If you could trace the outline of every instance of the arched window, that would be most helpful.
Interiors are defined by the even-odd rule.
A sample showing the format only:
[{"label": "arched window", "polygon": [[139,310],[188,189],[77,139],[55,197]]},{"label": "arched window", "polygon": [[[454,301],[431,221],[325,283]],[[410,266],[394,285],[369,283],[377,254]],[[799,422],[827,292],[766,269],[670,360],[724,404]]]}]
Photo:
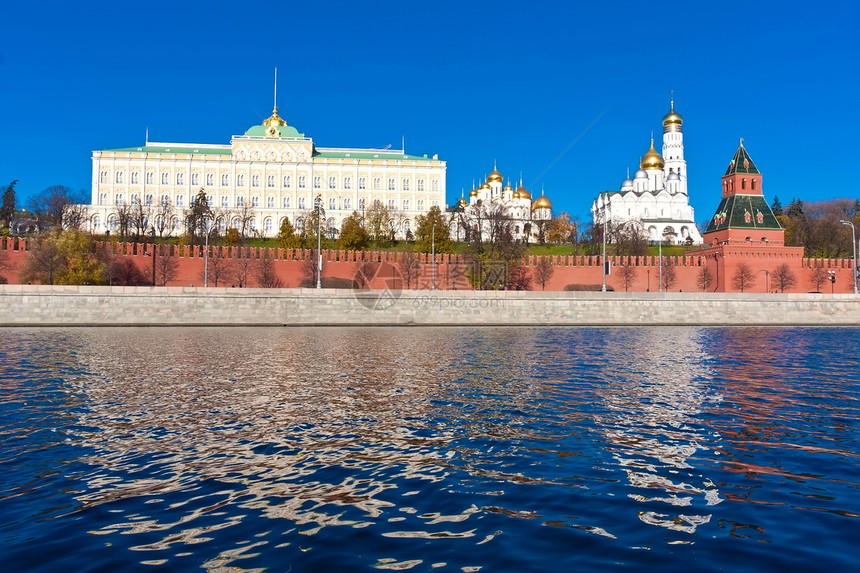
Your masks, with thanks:
[{"label": "arched window", "polygon": [[139,172],[137,171],[132,171],[131,174],[131,184],[138,184],[139,182]]},{"label": "arched window", "polygon": [[270,173],[267,177],[267,187],[275,187],[275,175]]},{"label": "arched window", "polygon": [[320,175],[316,175],[313,179],[313,186],[316,190],[317,189],[321,188],[321,177]]},{"label": "arched window", "polygon": [[336,210],[337,208],[337,199],[334,197],[330,197],[329,200],[329,210]]},{"label": "arched window", "polygon": [[343,199],[343,210],[347,210],[351,208],[351,198],[347,197]]},{"label": "arched window", "polygon": [[275,200],[274,196],[269,196],[267,199],[267,208],[271,208],[270,209],[275,207]]},{"label": "arched window", "polygon": [[407,211],[409,210],[409,203],[410,205],[409,199],[404,199],[402,202],[402,210]]},{"label": "arched window", "polygon": [[257,223],[256,218],[252,217],[249,221],[249,227],[252,232],[256,232],[257,230]]},{"label": "arched window", "polygon": [[120,184],[124,183],[123,182],[123,172],[121,171],[117,171],[115,175],[115,183]]},{"label": "arched window", "polygon": [[329,189],[335,189],[336,187],[336,176],[331,176],[329,177],[328,184]]},{"label": "arched window", "polygon": [[402,190],[405,191],[409,191],[410,187],[410,182],[408,178],[403,178],[402,183]]},{"label": "arched window", "polygon": [[754,190],[756,189],[756,180],[754,177],[751,181],[751,189]]},{"label": "arched window", "polygon": [[291,186],[291,176],[286,174],[283,178],[283,187],[288,188],[292,187]]},{"label": "arched window", "polygon": [[358,201],[358,209],[362,211],[364,211],[366,207],[366,200],[363,198],[359,198]]},{"label": "arched window", "polygon": [[221,186],[228,186],[229,184],[229,174],[225,173],[223,173],[221,179]]},{"label": "arched window", "polygon": [[259,174],[252,174],[251,179],[251,183],[252,187],[259,187],[260,185],[260,178]]},{"label": "arched window", "polygon": [[395,190],[395,179],[393,178],[389,178],[388,181],[388,190],[393,191]]},{"label": "arched window", "polygon": [[437,179],[433,179],[431,183],[431,190],[435,192],[439,191],[439,180]]},{"label": "arched window", "polygon": [[420,211],[424,211],[425,205],[424,201],[423,199],[419,199],[417,202],[417,210]]},{"label": "arched window", "polygon": [[212,173],[207,173],[206,176],[206,185],[209,186],[213,186],[214,184],[214,174]]},{"label": "arched window", "polygon": [[306,188],[306,176],[304,175],[300,175],[298,179],[298,187],[303,189]]},{"label": "arched window", "polygon": [[133,193],[130,198],[132,206],[133,205],[135,205],[139,204],[139,196],[137,193]]},{"label": "arched window", "polygon": [[148,206],[153,204],[153,195],[151,194],[147,194],[145,197],[145,204],[148,205]]},{"label": "arched window", "polygon": [[366,189],[366,177],[362,176],[363,177],[359,177],[358,183],[358,187],[361,191]]},{"label": "arched window", "polygon": [[168,185],[169,183],[169,173],[164,171],[161,175],[161,184],[164,185]]},{"label": "arched window", "polygon": [[404,234],[410,232],[411,228],[410,222],[409,220],[405,220],[403,223],[403,228]]},{"label": "arched window", "polygon": [[381,190],[381,178],[377,177],[374,177],[373,182],[373,190]]},{"label": "arched window", "polygon": [[287,196],[283,198],[283,208],[288,209],[290,208],[291,204],[291,200],[289,196]]},{"label": "arched window", "polygon": [[152,172],[147,172],[146,174],[145,183],[148,184],[153,184],[154,180],[154,173]]},{"label": "arched window", "polygon": [[107,183],[108,179],[108,171],[105,170],[100,172],[100,183]]},{"label": "arched window", "polygon": [[306,198],[304,197],[299,197],[298,200],[298,209],[302,210],[306,208]]},{"label": "arched window", "polygon": [[180,194],[176,196],[176,199],[175,204],[179,207],[183,206],[184,204],[184,195]]},{"label": "arched window", "polygon": [[245,206],[245,202],[244,195],[240,195],[242,194],[236,196],[236,207],[243,207]]},{"label": "arched window", "polygon": [[266,218],[264,222],[264,231],[265,233],[270,234],[273,230],[273,222],[271,218]]},{"label": "arched window", "polygon": [[388,202],[388,209],[389,211],[393,211],[395,208],[395,200],[393,199],[389,199]]},{"label": "arched window", "polygon": [[229,204],[229,197],[226,195],[222,195],[220,201],[222,209],[223,208],[227,208]]},{"label": "arched window", "polygon": [[120,206],[123,205],[123,194],[118,192],[115,196],[115,204]]},{"label": "arched window", "polygon": [[251,197],[251,205],[254,209],[259,207],[259,196],[255,195]]},{"label": "arched window", "polygon": [[191,176],[191,185],[195,186],[199,185],[199,173],[194,172]]},{"label": "arched window", "polygon": [[118,220],[116,215],[113,214],[109,216],[108,220],[108,224],[109,230],[114,232],[117,230],[118,224]]},{"label": "arched window", "polygon": [[240,187],[245,185],[245,181],[244,174],[238,174],[237,177],[237,186],[241,186]]},{"label": "arched window", "polygon": [[164,193],[161,197],[160,202],[162,206],[165,206],[169,204],[169,195],[165,194]]},{"label": "arched window", "polygon": [[100,224],[101,226],[100,218],[98,214],[97,214],[92,217],[91,227],[91,231],[94,232],[99,232],[100,230]]},{"label": "arched window", "polygon": [[183,185],[184,183],[184,172],[178,172],[176,176],[176,184],[179,185]]},{"label": "arched window", "polygon": [[299,217],[296,221],[296,230],[301,232],[304,228],[304,219]]},{"label": "arched window", "polygon": [[214,206],[214,199],[212,194],[211,193],[207,193],[206,196],[207,206]]},{"label": "arched window", "polygon": [[345,178],[344,176],[344,181],[343,185],[344,189],[351,189],[351,178],[350,176],[346,176]]},{"label": "arched window", "polygon": [[417,190],[420,191],[424,191],[425,185],[425,183],[423,179],[419,179],[417,183]]}]

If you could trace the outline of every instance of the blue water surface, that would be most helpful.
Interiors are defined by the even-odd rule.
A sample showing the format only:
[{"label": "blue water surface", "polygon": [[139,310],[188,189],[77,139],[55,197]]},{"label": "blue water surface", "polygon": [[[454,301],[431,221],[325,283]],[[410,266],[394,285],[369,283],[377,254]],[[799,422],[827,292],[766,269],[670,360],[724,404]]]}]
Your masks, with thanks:
[{"label": "blue water surface", "polygon": [[7,571],[356,571],[365,570],[462,571],[602,571],[615,569],[675,571],[855,571],[860,560],[860,383],[860,329],[662,328],[614,329],[536,328],[229,328],[99,329],[0,329],[0,562]]}]

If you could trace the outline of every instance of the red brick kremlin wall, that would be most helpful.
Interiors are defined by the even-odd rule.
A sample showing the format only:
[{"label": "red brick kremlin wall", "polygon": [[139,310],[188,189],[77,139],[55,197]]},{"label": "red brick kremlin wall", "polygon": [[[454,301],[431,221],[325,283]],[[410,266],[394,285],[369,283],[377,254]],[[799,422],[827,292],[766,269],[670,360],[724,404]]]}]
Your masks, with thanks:
[{"label": "red brick kremlin wall", "polygon": [[[747,262],[755,274],[754,284],[745,291],[759,293],[776,291],[772,275],[776,267],[786,260],[774,251],[773,256],[751,253],[749,257],[731,257],[728,267],[724,258],[707,249],[699,254],[680,257],[663,257],[663,265],[674,265],[677,279],[670,291],[697,291],[697,277],[703,265],[711,268],[712,280],[710,291],[735,292],[731,279],[739,261]],[[371,283],[372,288],[407,288],[398,270],[402,262],[403,253],[380,251],[349,251],[323,250],[323,276],[352,280],[363,260],[379,264],[374,265],[375,277]],[[598,286],[602,284],[601,258],[597,256],[549,256],[555,270],[546,285],[546,290],[563,290],[570,284]],[[834,293],[853,293],[851,259],[808,259],[795,257],[788,262],[796,280],[794,287],[785,292],[808,292],[816,289],[809,282],[814,267],[822,267],[835,272]],[[630,291],[658,291],[659,257],[609,257],[614,271],[607,278],[607,286],[617,291],[625,290],[618,271],[619,265],[633,265],[637,270]],[[303,279],[304,260],[312,256],[309,250],[268,249],[249,247],[251,258],[260,259],[268,251],[284,287],[297,287]],[[166,286],[203,286],[204,253],[202,247],[173,246],[171,250],[178,263],[176,278],[168,282]],[[471,289],[466,272],[468,267],[460,255],[437,254],[435,269],[435,284],[437,289]],[[8,268],[2,272],[9,284],[19,284],[18,267],[27,255],[25,238],[4,238],[0,242]],[[130,258],[146,277],[152,277],[151,245],[127,243],[110,243],[119,258]],[[421,275],[412,284],[412,289],[430,289],[434,277],[430,254],[421,254]],[[524,263],[531,271],[540,257],[527,256]],[[221,249],[225,256],[231,256],[235,248],[211,247],[209,249]],[[827,293],[832,290],[829,280],[822,285],[821,291]],[[541,290],[541,286],[533,279],[532,290]],[[252,273],[249,286],[258,287]],[[232,286],[228,279],[217,286]]]}]

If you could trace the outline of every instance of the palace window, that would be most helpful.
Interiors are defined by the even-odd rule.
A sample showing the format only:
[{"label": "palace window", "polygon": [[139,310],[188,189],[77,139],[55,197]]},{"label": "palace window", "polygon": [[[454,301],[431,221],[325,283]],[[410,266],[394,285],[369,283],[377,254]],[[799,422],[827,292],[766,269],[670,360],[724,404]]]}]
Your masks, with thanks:
[{"label": "palace window", "polygon": [[373,182],[373,190],[381,190],[381,178],[379,177],[374,177]]},{"label": "palace window", "polygon": [[303,189],[306,188],[306,176],[304,175],[300,175],[298,179],[298,187]]},{"label": "palace window", "polygon": [[153,204],[153,195],[151,194],[147,194],[145,197],[145,204],[149,206]]},{"label": "palace window", "polygon": [[264,224],[264,231],[267,233],[271,233],[273,230],[273,222],[271,218],[266,218]]},{"label": "palace window", "polygon": [[222,174],[221,181],[221,186],[228,186],[229,184],[229,174],[225,173],[226,174]]},{"label": "palace window", "polygon": [[163,194],[160,201],[162,206],[165,206],[169,204],[169,195],[165,194]]},{"label": "palace window", "polygon": [[388,181],[388,190],[390,191],[394,191],[395,189],[395,179],[393,178],[389,178]]},{"label": "palace window", "polygon": [[259,196],[255,195],[251,197],[251,205],[254,209],[259,207]]},{"label": "palace window", "polygon": [[402,190],[405,191],[409,191],[410,187],[410,183],[409,179],[405,178],[402,181]]},{"label": "palace window", "polygon": [[252,187],[259,187],[260,185],[260,179],[259,174],[253,174],[251,178],[251,183]]},{"label": "palace window", "polygon": [[404,211],[408,211],[409,209],[409,203],[410,203],[408,199],[404,199],[402,202],[402,208]]},{"label": "palace window", "polygon": [[270,209],[275,207],[275,200],[274,196],[269,196],[267,199],[267,207],[270,208]]},{"label": "palace window", "polygon": [[363,198],[359,198],[358,201],[358,209],[362,211],[364,211],[366,207],[366,200]]},{"label": "palace window", "polygon": [[431,190],[435,192],[439,192],[439,180],[437,179],[433,179],[431,183]]},{"label": "palace window", "polygon": [[351,177],[347,176],[345,177],[344,178],[344,184],[343,182],[344,189],[351,189]]},{"label": "palace window", "polygon": [[283,187],[288,188],[292,187],[291,186],[291,176],[286,174],[283,178]]},{"label": "palace window", "polygon": [[107,195],[106,193],[102,193],[100,196],[100,200],[99,204],[103,204],[101,205],[107,204]]},{"label": "palace window", "polygon": [[381,202],[379,199],[374,199],[372,204],[374,209],[378,209],[381,208],[382,203]]},{"label": "palace window", "polygon": [[137,171],[132,171],[131,174],[131,184],[138,184],[139,182],[139,172]]},{"label": "palace window", "polygon": [[366,177],[363,176],[358,178],[358,188],[361,190],[365,190],[366,188]]},{"label": "palace window", "polygon": [[148,172],[146,173],[145,182],[147,184],[153,184],[154,182],[154,173],[152,172]]},{"label": "palace window", "polygon": [[120,184],[124,183],[123,182],[123,172],[121,171],[117,171],[115,175],[115,183]]},{"label": "palace window", "polygon": [[305,197],[299,197],[298,200],[298,209],[302,209],[301,210],[305,209],[306,205],[306,201]]},{"label": "palace window", "polygon": [[109,177],[108,171],[105,170],[100,172],[100,183],[107,183],[108,181],[108,175]]},{"label": "palace window", "polygon": [[438,205],[438,200],[433,199],[432,201],[431,199],[431,208],[433,207],[437,207]]},{"label": "palace window", "polygon": [[237,195],[236,200],[236,207],[244,207],[245,205],[245,201],[244,196],[240,194],[241,195]]},{"label": "palace window", "polygon": [[140,204],[139,203],[139,196],[137,193],[133,193],[130,198],[131,200],[131,204],[134,205]]},{"label": "palace window", "polygon": [[275,187],[275,175],[270,173],[267,177],[267,187]]},{"label": "palace window", "polygon": [[183,185],[184,183],[184,172],[178,172],[176,176],[176,184],[179,185]]},{"label": "palace window", "polygon": [[316,175],[313,179],[313,186],[316,190],[317,189],[321,188],[321,177],[320,175]]},{"label": "palace window", "polygon": [[115,195],[115,204],[119,206],[123,205],[123,194],[119,193]]},{"label": "palace window", "polygon": [[249,221],[249,227],[252,232],[256,232],[257,228],[257,223],[256,218],[252,217]]},{"label": "palace window", "polygon": [[388,210],[390,211],[394,211],[395,209],[395,200],[393,199],[389,199],[388,202]]},{"label": "palace window", "polygon": [[223,208],[227,208],[229,204],[229,199],[227,195],[222,195],[220,200],[222,209]]},{"label": "palace window", "polygon": [[423,179],[419,179],[417,183],[417,190],[420,191],[424,191],[425,183]]},{"label": "palace window", "polygon": [[243,186],[245,185],[245,181],[244,174],[238,174],[237,179],[237,186]]},{"label": "palace window", "polygon": [[330,176],[328,182],[329,189],[335,189],[336,187],[336,176]]},{"label": "palace window", "polygon": [[214,184],[214,174],[212,173],[207,173],[206,176],[206,185],[209,186],[213,186]]},{"label": "palace window", "polygon": [[419,199],[417,202],[417,210],[420,211],[424,211],[424,201],[423,199]]},{"label": "palace window", "polygon": [[405,220],[403,223],[403,228],[404,234],[406,234],[410,232],[410,228],[411,229],[409,220]]},{"label": "palace window", "polygon": [[291,200],[289,196],[283,198],[283,208],[288,209],[290,208],[291,204]]},{"label": "palace window", "polygon": [[211,206],[214,205],[214,199],[212,194],[211,193],[207,193],[206,196],[207,206]]},{"label": "palace window", "polygon": [[169,183],[169,173],[164,171],[161,175],[161,184],[164,185],[168,185]]},{"label": "palace window", "polygon": [[343,199],[343,210],[347,210],[351,208],[351,198],[348,197]]},{"label": "palace window", "polygon": [[184,202],[184,196],[181,194],[180,194],[176,196],[176,205],[179,207],[183,206]]},{"label": "palace window", "polygon": [[330,198],[329,199],[329,210],[336,210],[337,206],[337,202],[336,198],[332,197]]},{"label": "palace window", "polygon": [[191,185],[195,186],[199,185],[199,174],[195,172],[196,173],[192,173],[191,178]]}]

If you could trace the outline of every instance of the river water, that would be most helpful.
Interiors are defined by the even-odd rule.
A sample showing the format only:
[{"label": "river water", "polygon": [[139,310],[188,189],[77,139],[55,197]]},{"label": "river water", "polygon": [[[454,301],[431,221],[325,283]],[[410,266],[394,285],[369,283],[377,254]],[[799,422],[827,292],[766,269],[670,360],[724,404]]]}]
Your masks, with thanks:
[{"label": "river water", "polygon": [[452,571],[602,571],[610,569],[677,571],[856,571],[860,533],[860,329],[658,328],[618,329],[532,328],[415,328],[306,328],[0,329],[0,561],[6,571],[335,571],[375,570]]}]

